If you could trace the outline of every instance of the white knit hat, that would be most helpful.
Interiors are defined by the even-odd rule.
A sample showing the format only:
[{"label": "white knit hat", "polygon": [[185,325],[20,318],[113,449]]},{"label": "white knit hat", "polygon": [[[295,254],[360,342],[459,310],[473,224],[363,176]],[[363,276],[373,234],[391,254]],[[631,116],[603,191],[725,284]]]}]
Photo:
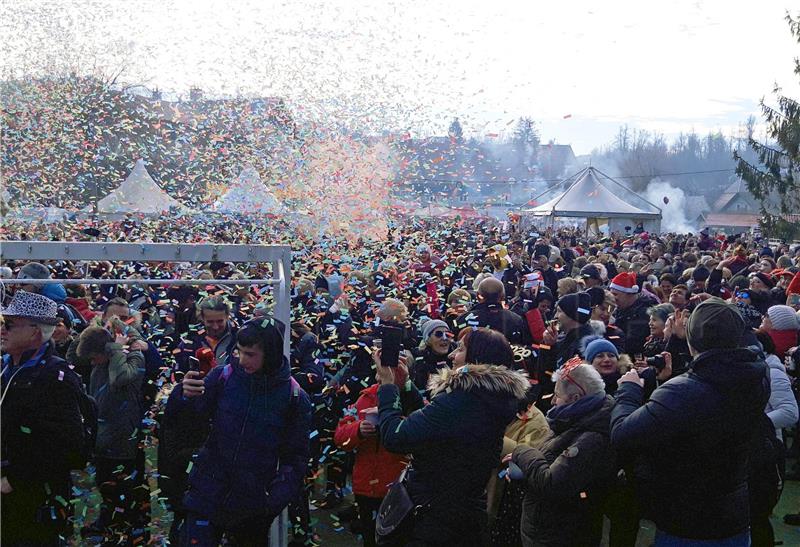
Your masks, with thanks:
[{"label": "white knit hat", "polygon": [[773,329],[778,330],[796,330],[800,329],[800,325],[798,322],[794,309],[785,305],[774,305],[767,310],[767,314],[772,324]]}]

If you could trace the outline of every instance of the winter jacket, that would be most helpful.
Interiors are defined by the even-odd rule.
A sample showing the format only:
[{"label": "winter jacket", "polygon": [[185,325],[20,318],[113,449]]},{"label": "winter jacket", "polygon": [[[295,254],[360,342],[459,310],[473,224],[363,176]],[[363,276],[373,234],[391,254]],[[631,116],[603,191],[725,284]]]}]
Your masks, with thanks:
[{"label": "winter jacket", "polygon": [[230,323],[223,337],[218,340],[215,348],[210,348],[210,346],[205,335],[199,333],[204,332],[204,328],[201,324],[198,331],[193,331],[190,329],[189,335],[182,340],[178,346],[175,357],[175,364],[176,370],[184,373],[191,369],[191,365],[190,358],[194,357],[197,350],[203,348],[209,348],[214,351],[216,361],[220,366],[228,363],[236,347],[236,335],[237,329]]},{"label": "winter jacket", "polygon": [[637,299],[630,307],[625,309],[617,308],[614,317],[614,324],[625,333],[625,352],[631,355],[642,353],[645,342],[650,333],[649,324],[649,317],[647,313],[648,308],[659,303],[646,295],[640,294]]},{"label": "winter jacket", "polygon": [[581,340],[586,336],[594,334],[594,330],[590,324],[583,324],[559,337],[555,345],[548,350],[543,351],[543,358],[546,363],[546,370],[555,371],[571,358],[581,354]]},{"label": "winter jacket", "polygon": [[66,298],[65,303],[73,307],[84,318],[86,322],[91,322],[99,313],[92,310],[91,309],[86,299],[82,298]]},{"label": "winter jacket", "polygon": [[743,532],[749,527],[747,472],[749,449],[763,417],[770,393],[767,365],[748,349],[710,350],[695,357],[688,372],[667,382],[654,391],[647,403],[642,406],[643,390],[637,383],[624,383],[616,393],[617,404],[612,413],[612,444],[619,454],[639,457],[636,473],[641,489],[645,517],[654,521],[659,529],[674,536],[692,539],[723,539]]},{"label": "winter jacket", "polygon": [[[552,432],[543,413],[536,406],[531,406],[527,412],[518,414],[516,418],[505,430],[501,453],[502,457],[512,453],[517,446],[537,447],[552,436]],[[501,469],[497,468],[490,478],[487,488],[487,507],[490,520],[495,518],[505,489],[505,480],[497,476]]]},{"label": "winter jacket", "polygon": [[485,488],[492,470],[498,465],[505,428],[515,416],[519,399],[523,399],[528,388],[528,381],[524,375],[501,366],[467,365],[454,370],[444,369],[430,380],[432,398],[430,404],[403,419],[398,388],[393,385],[382,385],[378,390],[381,442],[391,452],[413,455],[413,462],[407,477],[408,492],[414,503],[424,507],[416,517],[412,537],[417,540],[441,544],[465,544],[465,538],[475,539],[487,520]]},{"label": "winter jacket", "polygon": [[797,424],[799,418],[797,402],[791,387],[791,382],[786,373],[784,365],[776,355],[768,355],[765,361],[770,370],[770,383],[771,391],[768,403],[765,411],[775,427],[777,439],[783,440],[782,429],[791,427]]},{"label": "winter jacket", "polygon": [[324,387],[324,368],[318,357],[320,349],[320,345],[315,335],[310,332],[306,332],[297,341],[293,338],[290,356],[293,376],[307,394],[311,395],[321,392]]},{"label": "winter jacket", "polygon": [[311,404],[307,395],[291,378],[288,360],[284,358],[280,369],[270,374],[259,372],[249,375],[236,362],[214,368],[205,378],[205,394],[184,399],[180,383],[171,393],[165,413],[168,419],[185,412],[196,417],[198,423],[212,419],[211,433],[191,466],[188,491],[183,500],[184,509],[207,517],[222,526],[232,526],[256,515],[271,520],[298,495],[307,470],[309,454],[309,433],[311,421]]},{"label": "winter jacket", "polygon": [[[389,485],[396,480],[409,461],[406,455],[389,452],[381,443],[379,435],[363,438],[359,432],[360,423],[365,419],[367,409],[378,406],[378,384],[374,384],[363,390],[355,404],[339,422],[334,435],[334,441],[338,447],[346,451],[356,450],[356,455],[352,481],[354,494],[374,498],[382,498],[386,495]],[[412,383],[399,393],[405,416],[423,406],[422,396]]]},{"label": "winter jacket", "polygon": [[463,314],[456,320],[456,324],[459,329],[470,327],[486,327],[502,333],[512,345],[526,345],[530,343],[530,332],[522,317],[514,312],[505,309],[499,304],[490,304],[480,303],[473,306],[471,310]]},{"label": "winter jacket", "polygon": [[452,365],[452,361],[449,357],[449,353],[443,355],[435,353],[430,347],[426,346],[423,350],[416,349],[411,351],[414,358],[409,371],[409,376],[416,388],[423,392],[427,392],[427,387],[430,376],[445,368],[450,368]]},{"label": "winter jacket", "polygon": [[616,477],[616,466],[609,439],[609,421],[614,402],[613,397],[603,394],[598,402],[600,406],[578,415],[550,421],[554,436],[538,448],[517,447],[511,458],[523,472],[526,489],[521,528],[523,545],[583,546],[598,545],[602,529],[602,499]]},{"label": "winter jacket", "polygon": [[45,514],[55,516],[55,527],[64,527],[67,516],[65,506],[56,500],[70,500],[70,469],[82,467],[83,429],[78,397],[83,388],[79,377],[69,367],[68,363],[54,354],[52,345],[49,341],[37,351],[24,354],[19,367],[13,367],[9,354],[2,357],[2,404],[0,408],[2,428],[2,476],[7,478],[14,492],[2,495],[2,504],[19,504],[20,513],[30,515],[25,522],[3,523],[3,544],[12,534],[15,539],[42,540],[36,519],[39,507],[46,507]]},{"label": "winter jacket", "polygon": [[98,429],[94,455],[100,457],[114,459],[134,459],[137,454],[138,439],[137,434],[142,420],[142,405],[141,392],[144,364],[143,354],[139,351],[126,351],[121,344],[110,342],[106,344],[106,354],[109,358],[108,364],[94,366],[90,375],[89,394],[95,398],[98,406]]}]

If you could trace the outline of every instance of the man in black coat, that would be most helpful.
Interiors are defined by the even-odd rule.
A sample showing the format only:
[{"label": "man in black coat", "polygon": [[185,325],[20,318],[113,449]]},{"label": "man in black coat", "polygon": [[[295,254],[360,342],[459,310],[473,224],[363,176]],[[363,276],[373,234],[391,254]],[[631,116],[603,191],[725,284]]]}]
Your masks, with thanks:
[{"label": "man in black coat", "polygon": [[645,341],[650,334],[649,323],[649,317],[646,310],[659,303],[651,297],[640,292],[640,288],[636,281],[636,275],[631,272],[619,274],[613,278],[609,288],[616,300],[617,309],[614,315],[614,324],[625,333],[625,352],[631,355],[642,353]]},{"label": "man in black coat", "polygon": [[469,311],[458,317],[455,324],[460,329],[471,327],[485,327],[502,333],[512,345],[526,345],[530,343],[530,332],[521,316],[509,310],[503,308],[502,302],[505,298],[505,291],[503,283],[494,277],[483,279],[478,288],[478,303]]},{"label": "man in black coat", "polygon": [[747,471],[750,446],[758,432],[771,389],[767,366],[749,350],[738,347],[745,325],[744,320],[734,306],[712,297],[698,306],[689,319],[687,333],[689,348],[694,359],[688,372],[670,380],[654,391],[648,402],[642,406],[644,394],[642,381],[635,370],[622,376],[616,396],[617,404],[612,413],[612,444],[619,455],[638,457],[636,471],[644,503],[645,516],[656,523],[658,530],[656,539],[672,544],[688,540],[728,540],[727,545],[750,545]]},{"label": "man in black coat", "polygon": [[83,430],[79,399],[82,388],[80,377],[71,370],[67,363],[54,353],[54,346],[50,340],[57,321],[57,304],[44,296],[19,290],[8,307],[2,310],[3,320],[0,341],[4,351],[2,373],[2,531],[0,542],[4,545],[32,545],[59,544],[59,536],[69,536],[70,469],[83,466]]}]

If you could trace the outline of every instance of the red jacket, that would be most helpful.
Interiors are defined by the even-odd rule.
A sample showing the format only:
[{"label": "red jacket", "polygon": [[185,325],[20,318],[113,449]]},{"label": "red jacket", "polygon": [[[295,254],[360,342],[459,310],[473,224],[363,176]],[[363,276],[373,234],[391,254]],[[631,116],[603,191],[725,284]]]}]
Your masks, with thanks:
[{"label": "red jacket", "polygon": [[768,333],[776,348],[775,354],[780,358],[782,363],[785,355],[785,353],[791,348],[797,346],[798,342],[798,331],[793,329],[791,330],[770,330]]},{"label": "red jacket", "polygon": [[355,494],[373,498],[382,498],[386,495],[389,485],[396,480],[408,461],[406,456],[388,452],[379,442],[379,434],[373,437],[362,438],[359,434],[359,425],[364,419],[366,409],[378,406],[377,392],[379,385],[375,383],[362,391],[358,399],[351,409],[357,412],[358,418],[351,413],[341,419],[335,431],[334,440],[337,446],[348,451],[357,449],[352,483]]},{"label": "red jacket", "polygon": [[65,303],[75,308],[75,310],[89,323],[99,312],[92,311],[89,306],[88,302],[83,298],[66,298]]}]

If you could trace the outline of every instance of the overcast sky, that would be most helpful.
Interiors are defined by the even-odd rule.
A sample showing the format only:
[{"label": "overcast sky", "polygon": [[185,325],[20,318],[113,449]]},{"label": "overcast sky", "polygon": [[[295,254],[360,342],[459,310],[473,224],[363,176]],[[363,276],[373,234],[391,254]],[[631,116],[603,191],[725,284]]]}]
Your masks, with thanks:
[{"label": "overcast sky", "polygon": [[16,74],[72,66],[82,70],[126,63],[124,78],[184,96],[191,85],[211,93],[285,96],[299,117],[320,122],[410,131],[415,134],[443,133],[453,115],[460,117],[466,133],[478,136],[510,131],[516,118],[525,114],[540,122],[543,138],[572,144],[577,154],[608,143],[621,123],[673,135],[679,131],[720,129],[729,134],[751,114],[758,114],[757,101],[779,83],[789,95],[800,95],[791,60],[800,53],[784,19],[786,10],[798,5],[790,0],[733,1],[712,0],[647,2],[622,0],[522,1],[518,2],[449,0],[397,1],[178,1],[156,0],[120,2],[4,0],[0,6],[0,67]]}]

